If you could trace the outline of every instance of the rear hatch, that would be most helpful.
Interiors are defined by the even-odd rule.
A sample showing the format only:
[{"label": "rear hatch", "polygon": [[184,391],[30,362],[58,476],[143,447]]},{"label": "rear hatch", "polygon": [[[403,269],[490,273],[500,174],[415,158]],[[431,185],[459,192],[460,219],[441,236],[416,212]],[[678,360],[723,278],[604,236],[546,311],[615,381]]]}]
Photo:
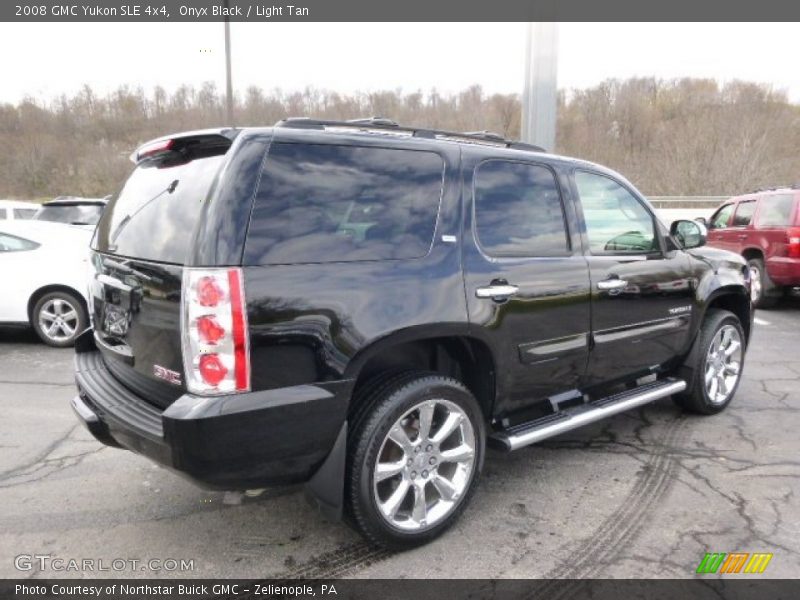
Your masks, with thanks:
[{"label": "rear hatch", "polygon": [[93,242],[89,292],[95,339],[110,372],[124,385],[159,407],[166,407],[186,391],[181,342],[181,289],[184,266],[190,253],[194,231],[204,204],[211,196],[232,139],[222,132],[203,132],[158,140],[145,145],[131,157],[137,165],[119,194],[109,202],[98,224]]}]

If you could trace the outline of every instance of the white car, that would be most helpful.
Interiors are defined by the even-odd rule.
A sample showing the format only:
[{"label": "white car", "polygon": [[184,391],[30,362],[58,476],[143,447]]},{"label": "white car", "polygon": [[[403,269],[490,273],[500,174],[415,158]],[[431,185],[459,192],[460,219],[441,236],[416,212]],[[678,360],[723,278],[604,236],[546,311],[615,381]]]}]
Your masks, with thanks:
[{"label": "white car", "polygon": [[12,200],[0,200],[0,221],[7,220],[21,220],[32,219],[41,206],[39,204],[28,202]]},{"label": "white car", "polygon": [[88,267],[89,247],[92,233],[83,228],[60,224],[28,220],[0,221],[0,279],[4,282],[0,296],[0,322],[8,324],[29,323],[45,343],[58,347],[70,346],[81,332],[88,327],[86,291],[86,275]]}]

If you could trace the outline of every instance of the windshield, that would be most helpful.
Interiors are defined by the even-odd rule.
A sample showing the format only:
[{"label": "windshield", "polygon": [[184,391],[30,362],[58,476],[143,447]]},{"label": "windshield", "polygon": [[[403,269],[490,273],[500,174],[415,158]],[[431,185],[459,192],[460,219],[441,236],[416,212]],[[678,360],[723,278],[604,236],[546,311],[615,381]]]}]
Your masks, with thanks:
[{"label": "windshield", "polygon": [[116,198],[110,202],[98,226],[94,246],[96,250],[117,255],[169,263],[185,264],[192,236],[203,202],[208,196],[225,155],[217,155],[169,166],[144,163],[135,169]]},{"label": "windshield", "polygon": [[48,205],[39,209],[34,218],[38,220],[72,224],[82,224],[95,225],[99,220],[103,212],[103,205]]}]

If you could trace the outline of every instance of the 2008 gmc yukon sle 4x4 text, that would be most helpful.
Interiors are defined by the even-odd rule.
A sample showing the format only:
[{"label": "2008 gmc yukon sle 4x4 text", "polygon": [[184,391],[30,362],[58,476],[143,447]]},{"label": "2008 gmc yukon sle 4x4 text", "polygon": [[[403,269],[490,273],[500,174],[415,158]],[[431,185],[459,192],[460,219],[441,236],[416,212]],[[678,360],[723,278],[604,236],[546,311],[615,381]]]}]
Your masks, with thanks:
[{"label": "2008 gmc yukon sle 4x4 text", "polygon": [[751,327],[750,274],[741,256],[705,247],[703,226],[679,220],[667,231],[632,184],[608,169],[491,135],[404,128],[382,118],[340,123],[291,118],[270,128],[206,130],[165,137],[142,146],[132,157],[138,166],[102,216],[93,241],[89,307],[93,326],[76,341],[76,413],[101,442],[136,451],[211,488],[238,490],[305,481],[308,494],[328,515],[343,516],[372,541],[397,549],[421,544],[442,533],[466,506],[482,468],[486,444],[509,451],[669,395],[687,410],[710,415],[725,408],[737,390]]}]

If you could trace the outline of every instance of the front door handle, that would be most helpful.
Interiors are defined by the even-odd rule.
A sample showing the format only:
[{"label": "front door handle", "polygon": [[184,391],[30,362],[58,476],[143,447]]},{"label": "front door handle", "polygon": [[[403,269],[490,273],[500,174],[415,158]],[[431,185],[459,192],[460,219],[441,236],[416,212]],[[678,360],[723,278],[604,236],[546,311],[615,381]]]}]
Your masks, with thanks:
[{"label": "front door handle", "polygon": [[600,281],[597,284],[598,289],[605,291],[620,291],[628,286],[628,281],[617,278],[613,278]]},{"label": "front door handle", "polygon": [[516,294],[519,290],[518,286],[507,284],[494,284],[488,286],[477,288],[475,293],[477,298],[489,298],[496,301],[503,301]]}]

